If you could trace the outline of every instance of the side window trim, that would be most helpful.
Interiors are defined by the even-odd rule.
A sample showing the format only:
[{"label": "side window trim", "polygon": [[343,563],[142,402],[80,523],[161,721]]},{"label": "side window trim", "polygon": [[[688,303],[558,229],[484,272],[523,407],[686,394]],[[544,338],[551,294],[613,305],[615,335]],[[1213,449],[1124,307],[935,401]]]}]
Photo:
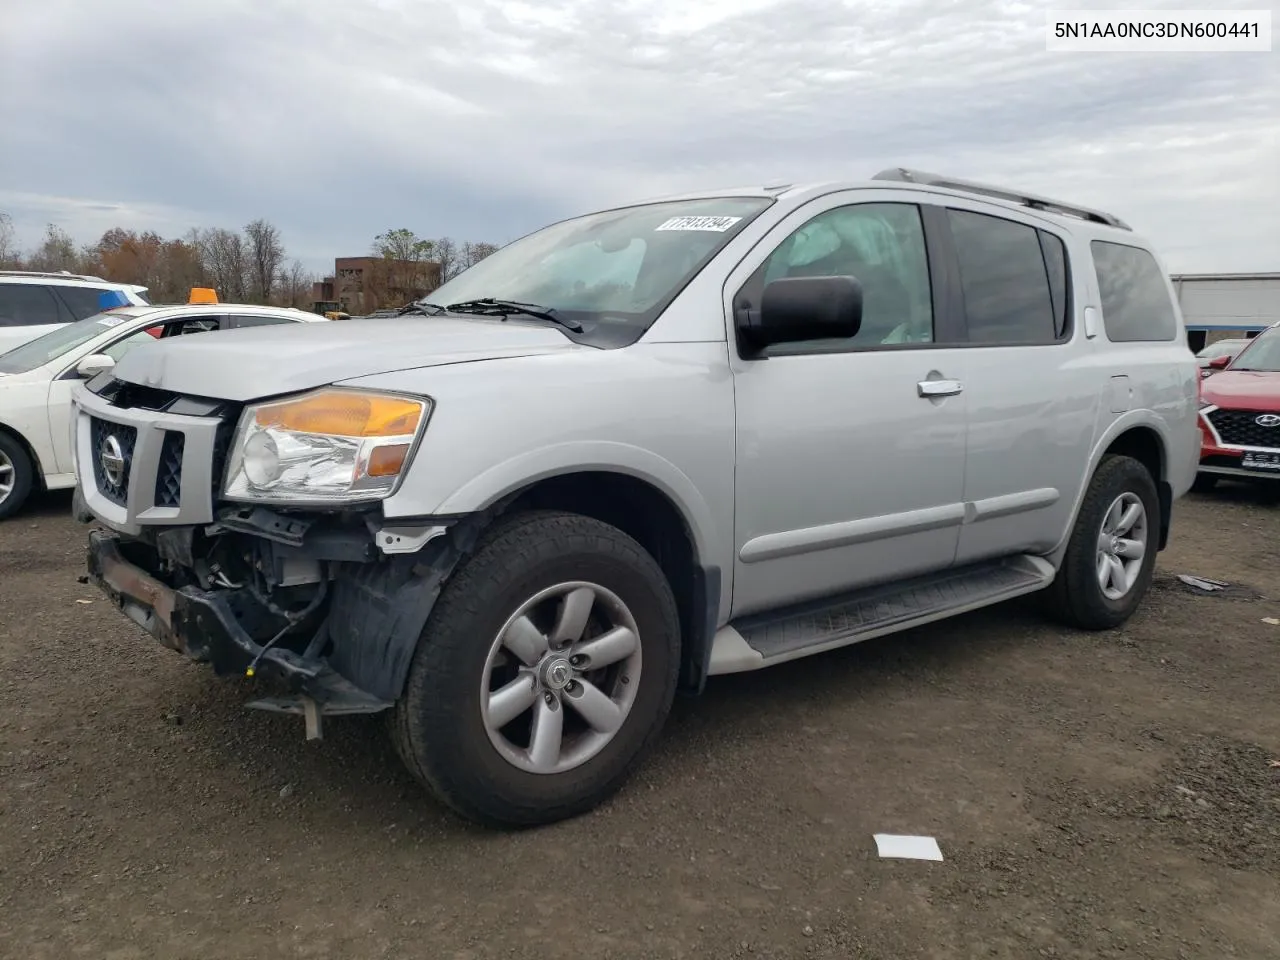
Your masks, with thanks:
[{"label": "side window trim", "polygon": [[62,291],[67,288],[51,285],[47,288],[55,300],[60,317],[60,321],[66,323],[76,322],[80,318],[67,300],[63,295]]},{"label": "side window trim", "polygon": [[[887,199],[876,197],[837,203],[813,213],[785,235],[781,242],[786,242],[794,232],[812,220],[837,210],[858,206],[894,204],[914,207],[919,215],[925,248],[933,314],[933,338],[927,342],[871,344],[816,342],[807,348],[802,342],[778,345],[783,349],[766,348],[748,361],[739,354],[739,359],[749,362],[774,358],[832,354],[870,353],[953,348],[964,345],[963,309],[957,263],[948,253],[951,234],[940,235],[939,224],[945,229],[945,212],[939,205],[917,198]],[[740,302],[745,296],[758,304],[763,288],[763,273],[780,244],[772,247],[733,294],[731,321],[735,321]]]},{"label": "side window trim", "polygon": [[[258,326],[281,325],[298,322],[296,318],[279,314],[269,313],[259,314],[228,314],[228,325],[226,329],[252,328]],[[242,321],[266,321],[255,323],[242,323]]]},{"label": "side window trim", "polygon": [[[1064,238],[1044,228],[1037,228],[1042,253],[1050,286],[1050,292],[1056,314],[1055,321],[1055,335],[1058,342],[1066,343],[1072,341],[1075,333],[1074,314],[1075,301],[1072,271],[1073,265],[1069,246]],[[1049,272],[1049,262],[1048,244],[1054,241],[1061,247],[1063,263],[1063,287],[1061,291],[1055,291],[1052,276]],[[1057,302],[1060,295],[1062,302]]]},{"label": "side window trim", "polygon": [[952,347],[968,345],[968,332],[958,260],[945,208],[938,203],[921,203],[920,207],[927,251],[934,306],[935,343],[927,346]]}]

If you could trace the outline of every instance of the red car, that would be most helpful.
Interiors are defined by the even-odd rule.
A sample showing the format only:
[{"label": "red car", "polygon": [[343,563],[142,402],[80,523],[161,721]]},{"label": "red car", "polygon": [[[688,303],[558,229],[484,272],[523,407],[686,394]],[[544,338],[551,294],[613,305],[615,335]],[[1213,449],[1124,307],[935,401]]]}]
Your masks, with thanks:
[{"label": "red car", "polygon": [[1261,333],[1234,357],[1225,356],[1212,359],[1208,365],[1215,373],[1200,381],[1200,424],[1202,443],[1196,489],[1210,490],[1220,477],[1248,480],[1280,481],[1280,324],[1276,324]]}]

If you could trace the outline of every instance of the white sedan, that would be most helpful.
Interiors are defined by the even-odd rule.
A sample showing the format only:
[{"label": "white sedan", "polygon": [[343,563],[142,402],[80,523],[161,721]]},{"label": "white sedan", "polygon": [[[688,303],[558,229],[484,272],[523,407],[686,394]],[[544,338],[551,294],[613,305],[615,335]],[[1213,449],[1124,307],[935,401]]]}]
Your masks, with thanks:
[{"label": "white sedan", "polygon": [[113,309],[56,329],[0,355],[0,521],[16,513],[33,489],[72,488],[75,484],[70,435],[70,391],[75,379],[88,379],[110,369],[133,346],[157,338],[252,326],[299,322],[324,322],[326,317],[296,309],[230,304],[194,303],[174,306],[132,306]]}]

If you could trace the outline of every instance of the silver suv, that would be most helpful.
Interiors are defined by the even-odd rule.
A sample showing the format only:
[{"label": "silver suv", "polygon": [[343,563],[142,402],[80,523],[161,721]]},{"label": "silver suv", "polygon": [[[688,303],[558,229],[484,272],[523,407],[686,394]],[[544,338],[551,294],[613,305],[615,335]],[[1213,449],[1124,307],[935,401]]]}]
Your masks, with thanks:
[{"label": "silver suv", "polygon": [[615,792],[658,736],[677,690],[699,692],[709,676],[764,668],[1042,590],[1049,611],[1079,629],[1111,629],[1133,615],[1169,535],[1171,508],[1196,475],[1198,373],[1167,274],[1147,244],[1113,216],[1028,194],[897,169],[863,182],[699,192],[560,221],[504,247],[394,318],[219,332],[144,345],[74,392],[79,515],[109,528],[89,533],[90,577],[159,642],[228,674],[281,678],[284,692],[249,705],[303,715],[314,739],[327,715],[387,711],[395,745],[411,771],[457,812],[490,825],[529,825],[581,814]]}]

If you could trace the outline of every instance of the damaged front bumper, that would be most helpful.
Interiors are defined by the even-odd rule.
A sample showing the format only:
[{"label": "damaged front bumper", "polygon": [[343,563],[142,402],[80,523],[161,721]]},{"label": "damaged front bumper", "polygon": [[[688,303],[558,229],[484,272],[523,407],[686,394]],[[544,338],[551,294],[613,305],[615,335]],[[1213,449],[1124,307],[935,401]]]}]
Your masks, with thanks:
[{"label": "damaged front bumper", "polygon": [[[330,587],[326,610],[304,646],[287,647],[256,639],[246,630],[237,614],[238,595],[232,590],[206,590],[193,586],[171,587],[149,569],[148,559],[129,556],[140,549],[138,543],[116,533],[94,530],[89,533],[87,564],[89,579],[128,617],[164,646],[195,661],[210,664],[217,675],[260,675],[282,680],[289,690],[288,696],[257,698],[248,707],[304,715],[309,740],[321,737],[321,716],[378,712],[393,706],[417,636],[434,601],[443,572],[419,569],[413,585],[417,602],[397,612],[417,615],[407,622],[400,616],[386,617],[388,602],[395,593],[379,565],[361,565],[355,574],[338,578]],[[350,675],[365,683],[351,682]]]},{"label": "damaged front bumper", "polygon": [[[489,514],[468,517],[392,519],[370,504],[312,510],[221,502],[217,492],[240,409],[237,404],[101,377],[73,391],[73,436],[78,483],[72,510],[78,519],[107,529],[90,532],[87,561],[89,577],[127,615],[162,644],[225,675],[273,676],[285,682],[290,696],[255,701],[249,706],[300,713],[317,722],[322,713],[376,712],[398,700],[424,626],[445,581]],[[108,476],[103,458],[115,447],[124,465]]]}]

